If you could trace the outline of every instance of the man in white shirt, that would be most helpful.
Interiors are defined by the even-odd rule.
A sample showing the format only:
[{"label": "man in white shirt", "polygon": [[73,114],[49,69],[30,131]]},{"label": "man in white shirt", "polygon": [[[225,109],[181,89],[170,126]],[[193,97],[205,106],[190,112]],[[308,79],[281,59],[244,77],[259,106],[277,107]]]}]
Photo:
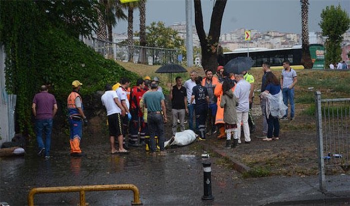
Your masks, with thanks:
[{"label": "man in white shirt", "polygon": [[330,66],[330,69],[334,70],[335,68],[333,63],[330,63],[329,68]]},{"label": "man in white shirt", "polygon": [[129,122],[129,116],[131,120],[131,115],[129,110],[130,106],[129,100],[128,97],[128,90],[130,83],[129,79],[125,78],[121,78],[119,87],[116,91],[118,98],[118,99],[120,102],[126,113],[126,114],[123,118],[122,116],[123,131],[124,137],[127,137],[127,134]]},{"label": "man in white shirt", "polygon": [[[111,150],[111,154],[120,153],[127,153],[128,151],[124,149],[123,144],[123,131],[121,125],[121,116],[125,117],[125,110],[119,100],[116,92],[112,90],[112,86],[108,84],[105,88],[105,92],[102,96],[101,99],[102,103],[105,107],[107,112],[110,140]],[[115,144],[115,137],[117,137],[119,145],[119,149],[117,150],[116,151]]]},{"label": "man in white shirt", "polygon": [[188,80],[184,83],[184,87],[186,88],[188,105],[189,123],[189,129],[191,129],[193,131],[197,131],[198,127],[196,123],[196,128],[193,128],[194,109],[195,101],[192,102],[192,105],[190,101],[192,96],[192,90],[195,85],[196,87],[195,78],[197,77],[197,73],[194,71],[193,70],[190,74],[190,79]]},{"label": "man in white shirt", "polygon": [[243,120],[243,127],[245,139],[245,143],[249,144],[251,142],[249,126],[248,120],[249,104],[249,99],[251,84],[247,82],[244,78],[243,74],[235,74],[235,78],[238,82],[235,89],[234,94],[237,97],[238,101],[238,106],[236,107],[237,115],[237,123],[238,121],[237,127],[237,131],[238,143],[241,143],[241,124],[240,124]]},{"label": "man in white shirt", "polygon": [[341,71],[342,67],[342,62],[339,62],[337,65],[337,69],[340,69]]}]

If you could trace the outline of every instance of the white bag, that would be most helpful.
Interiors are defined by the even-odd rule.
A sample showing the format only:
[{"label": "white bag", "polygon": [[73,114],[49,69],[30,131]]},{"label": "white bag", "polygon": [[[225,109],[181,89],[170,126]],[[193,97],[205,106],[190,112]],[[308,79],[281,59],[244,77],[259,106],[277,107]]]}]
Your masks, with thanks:
[{"label": "white bag", "polygon": [[165,147],[174,145],[181,146],[185,146],[195,141],[196,137],[195,133],[191,130],[186,130],[182,132],[177,132],[174,137],[164,143],[164,145]]}]

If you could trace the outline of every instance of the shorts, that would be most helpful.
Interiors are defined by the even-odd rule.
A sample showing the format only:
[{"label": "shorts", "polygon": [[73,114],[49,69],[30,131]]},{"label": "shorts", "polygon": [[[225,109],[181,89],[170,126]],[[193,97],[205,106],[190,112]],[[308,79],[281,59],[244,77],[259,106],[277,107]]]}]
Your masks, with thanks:
[{"label": "shorts", "polygon": [[226,124],[225,122],[225,129],[227,130],[232,129],[236,129],[237,128],[237,124]]},{"label": "shorts", "polygon": [[111,136],[118,137],[119,135],[123,135],[122,123],[121,118],[119,113],[116,113],[108,116],[109,134]]}]

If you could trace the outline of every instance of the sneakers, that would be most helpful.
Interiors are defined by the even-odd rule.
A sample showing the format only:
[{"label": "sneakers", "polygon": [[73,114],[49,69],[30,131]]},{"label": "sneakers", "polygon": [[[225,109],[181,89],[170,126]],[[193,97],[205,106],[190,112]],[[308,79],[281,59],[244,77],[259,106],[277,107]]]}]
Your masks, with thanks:
[{"label": "sneakers", "polygon": [[259,139],[264,139],[268,137],[266,136],[268,135],[264,134],[261,136],[256,137]]},{"label": "sneakers", "polygon": [[284,121],[289,119],[285,116],[286,117],[283,117],[279,120],[283,120]]},{"label": "sneakers", "polygon": [[45,148],[44,148],[40,149],[40,151],[36,154],[39,156],[44,156],[45,152]]},{"label": "sneakers", "polygon": [[294,119],[294,117],[292,117],[291,116],[290,121],[293,121]]},{"label": "sneakers", "polygon": [[265,138],[261,140],[265,141],[272,141],[274,139],[270,138]]}]

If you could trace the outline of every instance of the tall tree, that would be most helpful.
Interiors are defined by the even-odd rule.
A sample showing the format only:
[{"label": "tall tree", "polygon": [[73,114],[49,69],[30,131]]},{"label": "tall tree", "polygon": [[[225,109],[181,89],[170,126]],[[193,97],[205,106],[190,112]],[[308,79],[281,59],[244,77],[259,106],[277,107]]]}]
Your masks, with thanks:
[{"label": "tall tree", "polygon": [[196,30],[200,40],[201,49],[202,53],[202,63],[203,69],[208,70],[215,71],[218,65],[217,60],[217,55],[216,48],[217,48],[221,31],[221,25],[224,12],[227,0],[216,0],[213,8],[210,25],[209,33],[207,36],[204,30],[203,18],[202,11],[201,0],[194,0]]},{"label": "tall tree", "polygon": [[141,63],[145,63],[146,61],[146,50],[143,48],[142,47],[146,46],[147,43],[146,38],[146,0],[140,0],[139,4],[140,20],[140,47],[141,45],[140,57],[139,62]]},{"label": "tall tree", "polygon": [[127,43],[128,42],[128,50],[129,55],[128,56],[128,60],[129,62],[133,62],[134,41],[133,38],[133,14],[135,9],[138,8],[139,2],[128,2],[130,3],[125,3],[124,2],[123,7],[127,9],[128,13],[127,17],[128,19],[128,29],[127,33],[128,37]]},{"label": "tall tree", "polygon": [[98,27],[96,31],[97,39],[106,41],[107,39],[107,32],[105,18],[105,0],[99,0],[100,6],[96,8],[98,15]]},{"label": "tall tree", "polygon": [[313,63],[311,59],[309,48],[309,41],[308,22],[308,16],[309,0],[300,0],[301,4],[301,11],[302,29],[302,57],[301,62],[306,69],[310,69],[313,67]]},{"label": "tall tree", "polygon": [[349,29],[350,25],[350,19],[348,14],[344,9],[343,11],[339,4],[336,8],[333,4],[332,6],[327,6],[326,9],[323,9],[321,15],[321,21],[319,24],[322,30],[323,36],[327,36],[327,39],[325,45],[326,52],[325,56],[326,64],[327,65],[341,61],[341,43],[343,39],[343,34]]}]

